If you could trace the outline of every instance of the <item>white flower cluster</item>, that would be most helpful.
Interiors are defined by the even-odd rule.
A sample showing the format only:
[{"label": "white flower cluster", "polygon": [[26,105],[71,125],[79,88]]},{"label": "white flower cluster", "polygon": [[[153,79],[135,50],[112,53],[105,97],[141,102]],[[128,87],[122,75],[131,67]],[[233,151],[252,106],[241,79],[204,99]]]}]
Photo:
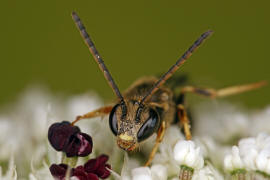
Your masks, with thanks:
[{"label": "white flower cluster", "polygon": [[176,161],[180,166],[184,166],[184,168],[191,168],[194,172],[193,177],[192,175],[192,180],[201,180],[199,179],[208,180],[221,180],[223,179],[219,172],[209,163],[205,166],[204,158],[200,147],[196,147],[193,141],[189,141],[181,140],[175,145],[174,150],[174,157]]},{"label": "white flower cluster", "polygon": [[[39,88],[30,88],[21,97],[16,104],[12,104],[11,108],[7,107],[5,113],[0,115],[0,163],[7,167],[10,158],[14,157],[16,168],[14,167],[10,168],[6,173],[5,168],[1,174],[8,174],[0,176],[0,180],[12,172],[16,172],[21,179],[29,176],[29,179],[53,179],[48,168],[53,163],[61,163],[61,153],[58,153],[49,146],[47,138],[48,129],[51,124],[57,121],[59,122],[65,120],[73,120],[77,115],[85,113],[103,105],[100,100],[92,93],[85,94],[73,97],[66,100],[51,95],[46,90],[42,90]],[[94,118],[92,121],[80,122],[80,128],[84,131],[90,133],[98,140],[102,133],[96,133],[106,128],[109,131],[102,131],[108,140],[108,142],[103,144],[97,143],[102,141],[97,140],[95,144],[96,147],[106,147],[113,144],[113,138],[107,138],[111,135],[106,123]],[[44,165],[40,170],[35,168]],[[111,151],[112,147],[107,149],[107,151]],[[13,178],[5,178],[9,180]]]},{"label": "white flower cluster", "polygon": [[[196,119],[196,126],[194,127],[194,131],[198,137],[204,136],[208,135],[216,140],[221,143],[229,143],[235,140],[235,138],[239,138],[239,139],[250,136],[256,136],[262,132],[270,132],[270,106],[262,110],[258,111],[248,111],[240,107],[235,105],[222,102],[212,101],[208,101],[195,106],[194,111],[193,118]],[[231,143],[235,145],[235,142]]]},{"label": "white flower cluster", "polygon": [[[260,134],[255,138],[248,138],[240,140],[238,146],[231,147],[230,143],[233,137],[241,138],[257,134],[263,131],[270,132],[270,107],[263,111],[248,113],[231,106],[225,105],[215,106],[214,110],[205,105],[200,111],[196,110],[196,125],[192,141],[187,141],[179,129],[178,125],[172,125],[167,129],[163,140],[150,167],[144,167],[142,166],[146,161],[155,141],[155,136],[153,136],[140,146],[140,156],[129,156],[122,151],[117,145],[106,120],[101,118],[94,118],[90,120],[81,121],[77,124],[83,131],[92,136],[94,144],[92,153],[89,158],[95,157],[99,154],[104,153],[109,156],[109,162],[112,166],[112,175],[107,179],[128,180],[137,180],[141,179],[150,180],[178,180],[181,173],[190,173],[190,180],[222,180],[227,173],[236,170],[256,171],[266,175],[270,175],[270,136],[266,134]],[[47,134],[49,125],[55,122],[66,120],[72,121],[77,116],[98,108],[103,105],[96,95],[90,93],[72,97],[66,100],[53,96],[46,92],[35,89],[24,94],[17,104],[12,105],[12,110],[0,115],[0,163],[4,165],[2,170],[0,166],[0,179],[7,180],[16,180],[18,175],[19,179],[42,180],[53,180],[49,170],[50,165],[54,163],[59,164],[61,161],[61,153],[57,152],[48,145]],[[77,165],[83,164],[86,158],[79,158]],[[220,171],[223,160],[226,172]],[[228,151],[232,152],[227,155],[223,155]],[[15,157],[13,162],[11,157]],[[4,167],[8,167],[7,171]]]},{"label": "white flower cluster", "polygon": [[[161,146],[162,149],[160,153],[157,154],[151,167],[135,167],[128,164],[133,162],[126,156],[121,175],[116,174],[118,173],[113,172],[114,177],[119,180],[165,180],[169,179],[174,180],[178,180],[181,172],[181,166],[191,171],[192,180],[200,180],[198,179],[207,180],[221,180],[223,179],[219,172],[215,168],[209,164],[204,166],[204,160],[201,152],[200,147],[196,147],[193,141],[179,140],[176,143],[173,147],[169,145],[166,139],[170,137],[174,131],[176,127],[172,127],[172,132],[168,132],[167,136]],[[180,132],[176,132],[176,136]],[[166,146],[166,150],[164,149]]]},{"label": "white flower cluster", "polygon": [[232,149],[232,153],[226,156],[224,160],[224,165],[227,170],[231,172],[235,170],[242,169],[249,171],[261,172],[262,173],[270,176],[270,137],[268,134],[264,133],[260,133],[256,138],[253,137],[240,140],[238,146],[233,146]]}]

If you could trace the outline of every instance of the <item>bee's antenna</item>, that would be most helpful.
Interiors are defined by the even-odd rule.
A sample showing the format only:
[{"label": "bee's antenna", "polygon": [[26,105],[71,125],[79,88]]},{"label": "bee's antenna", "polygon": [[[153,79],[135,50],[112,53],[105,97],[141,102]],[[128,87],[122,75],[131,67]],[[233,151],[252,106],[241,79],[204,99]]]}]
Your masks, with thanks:
[{"label": "bee's antenna", "polygon": [[120,92],[109,71],[105,65],[93,42],[87,32],[83,24],[78,15],[74,12],[72,12],[72,17],[78,29],[79,29],[80,33],[84,40],[90,52],[93,56],[96,62],[98,63],[99,67],[104,74],[105,77],[107,81],[111,87],[118,98],[123,102],[123,97]]},{"label": "bee's antenna", "polygon": [[160,79],[156,82],[152,88],[143,98],[140,103],[143,104],[143,102],[147,101],[159,88],[161,86],[165,83],[167,79],[171,77],[174,72],[188,59],[192,54],[202,43],[206,38],[210,36],[213,32],[212,30],[208,30],[200,36],[186,52],[182,55],[180,59],[177,60],[176,64],[173,65]]}]

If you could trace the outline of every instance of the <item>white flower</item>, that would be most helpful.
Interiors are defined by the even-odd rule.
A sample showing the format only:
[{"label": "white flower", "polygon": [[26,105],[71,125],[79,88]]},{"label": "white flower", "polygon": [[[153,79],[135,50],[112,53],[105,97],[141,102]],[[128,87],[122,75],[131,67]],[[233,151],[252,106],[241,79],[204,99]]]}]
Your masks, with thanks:
[{"label": "white flower", "polygon": [[20,145],[18,140],[17,137],[18,132],[14,132],[13,129],[16,125],[17,124],[10,119],[11,118],[4,117],[0,117],[0,146],[1,144],[0,153],[0,159],[8,161],[12,155],[18,151],[19,151]]},{"label": "white flower", "polygon": [[238,147],[233,145],[231,154],[226,155],[224,159],[224,165],[225,169],[231,172],[231,171],[239,169],[243,169],[244,168],[244,164],[240,156]]},{"label": "white flower", "polygon": [[263,149],[258,155],[256,159],[256,162],[257,170],[259,170],[263,172],[267,172],[265,173],[270,174],[270,149]]},{"label": "white flower", "polygon": [[174,157],[176,161],[177,161],[179,165],[185,165],[189,167],[194,169],[198,169],[202,168],[204,164],[204,160],[201,152],[199,147],[196,148],[194,142],[192,141],[181,140],[179,141],[178,141],[174,148]]},{"label": "white flower", "polygon": [[257,111],[252,114],[251,117],[250,127],[252,127],[249,130],[250,135],[255,136],[259,133],[262,132],[270,132],[270,106],[268,106],[262,111]]},{"label": "white flower", "polygon": [[201,148],[201,151],[203,155],[204,159],[209,159],[215,167],[220,167],[223,165],[224,157],[227,153],[231,151],[231,147],[222,145],[218,142],[212,137],[206,135],[202,137],[194,137],[194,140],[195,144]]},{"label": "white flower", "polygon": [[176,144],[178,140],[184,140],[184,136],[182,135],[178,125],[171,125],[166,132],[163,140],[159,147],[159,152],[157,152],[153,160],[153,164],[161,164],[167,167],[169,177],[174,176],[179,174],[180,170],[180,168],[174,158],[173,149],[174,145]]},{"label": "white flower", "polygon": [[131,174],[132,169],[133,169],[139,166],[139,164],[138,160],[134,159],[131,159],[129,158],[127,153],[123,154],[125,155],[124,157],[124,161],[122,165],[121,175],[118,174],[112,170],[112,175],[116,178],[114,179],[121,180],[131,180],[132,175]]},{"label": "white flower", "polygon": [[264,133],[260,133],[256,138],[247,138],[240,140],[239,144],[239,148],[235,146],[232,149],[232,154],[226,156],[224,160],[224,165],[227,170],[232,171],[238,169],[245,169],[255,171],[259,171],[268,174],[270,174],[270,137],[269,135]]},{"label": "white flower", "polygon": [[247,168],[251,170],[259,170],[264,172],[270,174],[270,171],[268,167],[268,163],[270,156],[270,136],[264,133],[260,133],[256,138],[247,138],[240,141],[239,144],[240,154],[243,158],[243,160]]},{"label": "white flower", "polygon": [[157,164],[155,166],[154,164],[151,168],[147,167],[142,167],[136,168],[132,170],[132,180],[143,180],[167,180],[167,169],[163,165]]},{"label": "white flower", "polygon": [[46,163],[43,163],[43,166],[37,170],[33,171],[29,174],[29,179],[32,180],[54,180],[54,179],[50,172],[49,167]]},{"label": "white flower", "polygon": [[164,136],[163,142],[162,143],[172,147],[180,140],[184,140],[185,138],[183,134],[181,132],[178,124],[176,125],[171,125],[170,127],[166,132]]},{"label": "white flower", "polygon": [[224,142],[226,143],[236,137],[244,137],[248,135],[250,124],[250,118],[247,113],[242,110],[238,107],[233,105],[222,102],[214,101],[208,101],[196,106],[194,112],[194,118],[196,121],[196,126],[193,128],[197,136],[203,136],[208,135],[214,138],[220,142]]},{"label": "white flower", "polygon": [[150,169],[150,167],[138,167],[139,164],[137,160],[133,159],[130,159],[127,154],[126,152],[125,155],[124,161],[121,172],[121,175],[118,174],[112,170],[111,172],[115,179],[120,180],[138,180],[142,179],[151,180],[167,180],[168,175],[167,171],[167,167],[162,164],[153,164]]},{"label": "white flower", "polygon": [[152,180],[152,178],[151,171],[149,167],[138,167],[140,168],[136,168],[132,170],[132,180]]},{"label": "white flower", "polygon": [[120,175],[113,171],[111,171],[113,176],[116,178],[114,179],[123,180],[142,180],[140,179],[147,180],[167,180],[168,175],[167,174],[167,168],[164,166],[160,164],[156,164],[151,167],[152,168],[146,167],[139,167],[132,169],[128,170],[132,172],[123,172],[123,169],[121,174],[122,175]]},{"label": "white flower", "polygon": [[154,164],[153,166],[152,164],[151,170],[152,176],[154,180],[167,180],[167,175],[168,177],[167,172],[167,168],[164,166],[160,164]]},{"label": "white flower", "polygon": [[199,170],[194,172],[194,174],[192,178],[192,180],[222,180],[224,179],[219,173],[217,170],[212,167],[214,166],[208,165]]},{"label": "white flower", "polygon": [[255,160],[258,154],[258,151],[256,146],[256,142],[255,138],[247,138],[240,140],[238,144],[239,148],[240,154],[246,167],[247,168],[251,170],[255,170],[256,169]]},{"label": "white flower", "polygon": [[0,179],[3,180],[17,180],[17,175],[16,166],[15,166],[13,157],[12,155],[9,161],[9,164],[7,172],[6,172],[4,176],[2,173],[2,169],[0,165]]}]

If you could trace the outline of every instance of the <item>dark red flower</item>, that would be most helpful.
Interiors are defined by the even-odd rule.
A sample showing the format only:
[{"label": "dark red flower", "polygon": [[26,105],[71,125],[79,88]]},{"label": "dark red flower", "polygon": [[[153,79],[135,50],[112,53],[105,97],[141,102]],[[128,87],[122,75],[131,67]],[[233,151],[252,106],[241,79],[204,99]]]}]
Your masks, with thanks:
[{"label": "dark red flower", "polygon": [[81,131],[80,130],[77,126],[72,126],[69,122],[65,121],[61,122],[52,124],[49,128],[48,133],[48,139],[53,148],[54,148],[58,151],[62,151],[68,144],[70,137],[75,134]]},{"label": "dark red flower", "polygon": [[[84,167],[85,166],[76,166],[78,167],[74,168],[71,169],[69,177],[75,177],[79,179],[80,180],[99,180],[99,177],[98,175],[94,173],[90,173],[85,170]],[[58,165],[54,164],[50,166],[50,171],[53,177],[57,180],[65,180],[65,178],[67,174],[68,166],[65,164],[60,164]],[[107,176],[102,176],[101,178],[103,179],[109,177]]]},{"label": "dark red flower", "polygon": [[69,122],[65,121],[61,122],[52,124],[49,129],[48,134],[48,138],[51,145],[58,151],[62,151],[66,153],[67,157],[79,156],[83,157],[89,155],[92,151],[93,144],[92,139],[90,136],[85,133],[81,133],[79,127],[75,126],[72,126]]},{"label": "dark red flower", "polygon": [[79,166],[74,169],[72,169],[72,176],[70,177],[74,176],[76,177],[80,180],[99,180],[98,176],[96,174],[90,173],[85,172],[85,171],[83,166]]},{"label": "dark red flower", "polygon": [[[89,155],[92,151],[93,144],[92,139],[90,136],[84,133],[80,132],[80,129],[76,126],[72,126],[68,121],[64,121],[60,123],[55,123],[50,126],[48,133],[48,137],[49,141],[54,148],[58,151],[62,151],[66,153],[67,157],[80,156],[85,156]],[[91,159],[84,164],[84,166],[78,166],[75,168],[73,168],[68,171],[68,165],[64,164],[52,164],[50,167],[50,171],[53,177],[57,180],[65,180],[66,175],[69,171],[70,174],[69,177],[75,177],[81,180],[99,180],[99,178],[105,179],[110,176],[110,171],[107,169],[111,169],[110,165],[106,163],[109,157],[106,155],[101,155],[95,159]]]},{"label": "dark red flower", "polygon": [[91,159],[85,163],[84,167],[85,171],[89,173],[93,173],[97,175],[99,177],[103,179],[107,178],[110,174],[110,171],[107,169],[111,169],[111,166],[108,164],[105,163],[108,161],[108,156],[103,154],[98,157],[99,158],[93,159]]},{"label": "dark red flower", "polygon": [[67,172],[68,166],[66,164],[62,164],[56,165],[57,164],[52,164],[49,169],[50,169],[50,171],[53,177],[58,180],[64,180]]},{"label": "dark red flower", "polygon": [[87,174],[88,180],[99,180],[98,176],[97,175],[92,173],[89,173]]},{"label": "dark red flower", "polygon": [[92,151],[93,144],[92,139],[88,134],[84,133],[78,133],[74,135],[73,135],[70,137],[68,145],[64,148],[64,152],[66,152],[67,157],[79,156],[83,157],[89,155]]}]

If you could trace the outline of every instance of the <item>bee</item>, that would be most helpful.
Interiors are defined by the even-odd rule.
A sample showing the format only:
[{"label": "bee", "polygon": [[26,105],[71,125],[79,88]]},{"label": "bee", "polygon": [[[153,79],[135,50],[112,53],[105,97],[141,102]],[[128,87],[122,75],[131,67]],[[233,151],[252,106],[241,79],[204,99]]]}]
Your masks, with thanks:
[{"label": "bee", "polygon": [[[116,96],[117,100],[114,106],[106,106],[77,117],[72,123],[73,125],[77,122],[82,119],[90,118],[107,115],[109,114],[109,123],[111,131],[116,137],[118,146],[126,151],[132,151],[138,147],[140,143],[147,139],[155,133],[157,133],[156,141],[154,146],[145,165],[146,166],[150,165],[153,158],[158,149],[159,145],[162,141],[165,131],[175,119],[175,114],[177,114],[178,120],[183,128],[186,139],[191,139],[190,125],[184,104],[184,97],[186,93],[193,93],[207,97],[213,98],[222,97],[250,90],[258,88],[266,84],[264,81],[251,84],[230,87],[218,90],[188,86],[182,88],[179,94],[175,94],[172,89],[171,89],[164,84],[173,74],[177,70],[181,67],[184,63],[192,54],[214,31],[209,30],[202,34],[193,44],[176,62],[161,78],[151,77],[142,78],[133,83],[122,95],[100,55],[97,50],[92,40],[88,34],[82,22],[77,14],[73,11],[72,17],[81,35],[103,74]],[[175,102],[176,96],[178,96],[181,101]]]}]

